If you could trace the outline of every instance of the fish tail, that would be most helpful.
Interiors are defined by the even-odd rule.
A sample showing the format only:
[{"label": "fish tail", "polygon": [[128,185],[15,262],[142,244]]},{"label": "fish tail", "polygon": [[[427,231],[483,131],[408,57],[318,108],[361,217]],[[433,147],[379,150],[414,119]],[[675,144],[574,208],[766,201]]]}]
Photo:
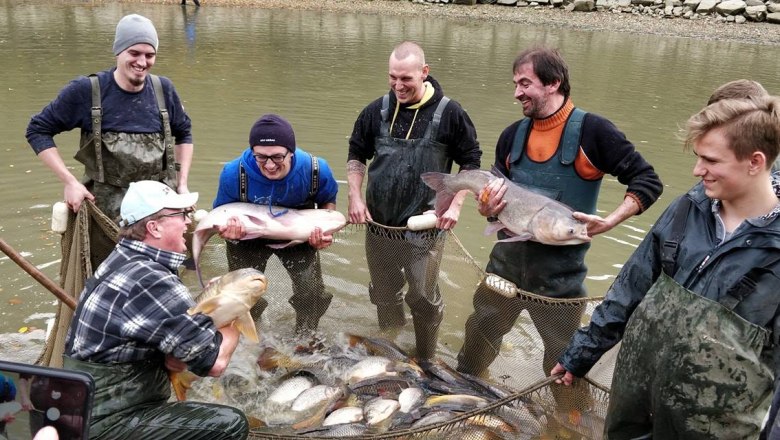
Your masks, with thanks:
[{"label": "fish tail", "polygon": [[187,370],[180,372],[176,372],[168,371],[169,378],[178,401],[182,401],[186,400],[186,393],[192,386],[192,385],[199,377],[193,373]]},{"label": "fish tail", "polygon": [[436,192],[434,206],[437,216],[441,216],[449,207],[456,194],[448,188],[444,179],[450,175],[437,172],[427,172],[420,175],[424,183]]}]

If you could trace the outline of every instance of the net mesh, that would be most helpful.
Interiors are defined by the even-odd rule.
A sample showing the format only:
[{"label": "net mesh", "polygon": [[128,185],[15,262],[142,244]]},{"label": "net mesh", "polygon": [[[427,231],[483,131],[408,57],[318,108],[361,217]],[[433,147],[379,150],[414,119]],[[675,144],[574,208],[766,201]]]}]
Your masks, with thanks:
[{"label": "net mesh", "polygon": [[[62,257],[59,276],[60,287],[77,302],[85,282],[92,274],[92,253],[96,251],[102,255],[107,255],[112,248],[106,247],[96,250],[90,239],[90,228],[95,228],[109,238],[109,242],[117,242],[118,226],[98,209],[93,202],[85,199],[76,215],[70,210],[66,230],[62,235],[61,242]],[[64,303],[60,302],[56,311],[52,330],[48,336],[41,354],[35,364],[59,368],[62,368],[62,359],[67,331],[74,312]]]},{"label": "net mesh", "polygon": [[[244,410],[253,425],[249,438],[353,437],[360,438],[601,438],[614,360],[611,351],[592,370],[587,378],[570,387],[559,386],[545,374],[568,342],[574,329],[587,323],[600,298],[556,300],[526,292],[494,274],[486,274],[453,233],[419,232],[373,225],[350,225],[336,234],[334,244],[319,252],[325,296],[332,297],[313,334],[301,331],[301,301],[322,296],[318,281],[296,279],[300,274],[274,255],[263,264],[269,283],[261,313],[254,313],[262,344],[257,348],[242,343],[223,377],[203,379],[192,391],[191,399],[231,404]],[[475,377],[455,372],[468,318],[483,299],[511,298],[517,318],[503,338],[489,349],[497,352],[495,360]],[[428,402],[403,418],[397,413],[385,422],[370,426],[363,422],[323,427],[322,422],[332,411],[343,406],[364,407],[374,398],[396,399],[405,388],[421,387]],[[269,405],[269,397],[292,377],[309,376],[314,383],[342,390],[316,408],[321,412],[294,412],[289,405]],[[444,309],[441,325],[436,331],[420,331],[410,312],[410,294],[416,287],[404,281],[416,270],[426,289],[438,289]],[[392,357],[394,350],[377,348],[376,344],[391,344],[400,354],[393,365],[399,372],[389,377],[374,378],[375,383],[349,383],[347,376],[356,363],[373,355]],[[228,263],[226,241],[214,236],[205,246],[200,262],[204,280],[224,274],[235,265]],[[384,316],[375,292],[378,286],[406,300],[402,315]],[[436,364],[418,374],[409,375],[400,365],[411,364],[426,344],[434,344]],[[547,336],[548,354],[537,326],[565,327],[571,322],[577,324],[552,340]],[[193,270],[183,270],[182,278],[195,294],[201,289]],[[419,257],[441,253],[441,264],[414,265]],[[485,324],[473,334],[502,333],[499,322]],[[248,247],[240,259],[250,262],[256,257]],[[479,396],[486,400],[475,406],[465,395]],[[355,345],[355,338],[344,335],[356,335],[372,342]],[[375,267],[373,281],[367,266]]]}]

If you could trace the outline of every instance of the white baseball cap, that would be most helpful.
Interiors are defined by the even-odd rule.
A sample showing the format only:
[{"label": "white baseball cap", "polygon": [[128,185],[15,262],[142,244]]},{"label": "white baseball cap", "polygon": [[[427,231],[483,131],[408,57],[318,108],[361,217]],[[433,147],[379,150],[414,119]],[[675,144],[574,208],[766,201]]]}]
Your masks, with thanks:
[{"label": "white baseball cap", "polygon": [[178,194],[175,190],[160,182],[145,180],[131,183],[121,203],[120,212],[121,220],[119,225],[125,227],[131,225],[143,218],[156,213],[163,209],[178,209],[189,208],[195,205],[198,199],[199,193]]}]

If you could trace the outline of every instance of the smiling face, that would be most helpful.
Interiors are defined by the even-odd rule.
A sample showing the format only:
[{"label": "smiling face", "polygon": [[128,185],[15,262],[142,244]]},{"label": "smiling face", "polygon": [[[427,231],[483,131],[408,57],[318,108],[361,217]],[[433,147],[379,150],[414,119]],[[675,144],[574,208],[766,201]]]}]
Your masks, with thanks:
[{"label": "smiling face", "polygon": [[150,44],[140,43],[129,47],[117,56],[117,68],[114,73],[114,77],[118,85],[123,89],[131,92],[140,91],[143,87],[146,77],[156,61],[156,51]]},{"label": "smiling face", "polygon": [[[287,176],[291,169],[291,165],[293,154],[286,148],[282,146],[254,146],[252,149],[257,164],[263,176],[271,180],[280,180]],[[284,156],[284,158],[279,164],[274,159],[278,159]]]},{"label": "smiling face", "polygon": [[389,86],[393,91],[399,103],[407,105],[419,102],[423,97],[425,91],[424,82],[428,75],[429,67],[416,55],[411,53],[402,59],[397,59],[395,51],[390,57],[389,66]]},{"label": "smiling face", "polygon": [[694,143],[693,151],[698,156],[693,171],[694,176],[701,178],[707,197],[726,201],[735,200],[743,197],[752,190],[752,179],[748,178],[751,168],[751,158],[738,159],[729,144],[729,140],[724,133],[722,128],[716,128],[709,131]]},{"label": "smiling face", "polygon": [[534,71],[534,66],[530,62],[519,65],[515,72],[513,78],[515,86],[514,97],[523,105],[523,114],[528,117],[536,119],[540,119],[545,118],[551,115],[559,108],[563,101],[563,96],[559,93],[558,88],[560,81],[554,81],[548,85],[544,85]]}]

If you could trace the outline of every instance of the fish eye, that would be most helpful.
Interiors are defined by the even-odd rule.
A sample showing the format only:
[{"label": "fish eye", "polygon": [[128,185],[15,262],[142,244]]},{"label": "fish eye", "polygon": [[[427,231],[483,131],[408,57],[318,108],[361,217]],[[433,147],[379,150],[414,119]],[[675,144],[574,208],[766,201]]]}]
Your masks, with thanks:
[{"label": "fish eye", "polygon": [[575,233],[575,232],[574,228],[570,228],[568,232],[570,236],[571,235],[574,235]]}]

